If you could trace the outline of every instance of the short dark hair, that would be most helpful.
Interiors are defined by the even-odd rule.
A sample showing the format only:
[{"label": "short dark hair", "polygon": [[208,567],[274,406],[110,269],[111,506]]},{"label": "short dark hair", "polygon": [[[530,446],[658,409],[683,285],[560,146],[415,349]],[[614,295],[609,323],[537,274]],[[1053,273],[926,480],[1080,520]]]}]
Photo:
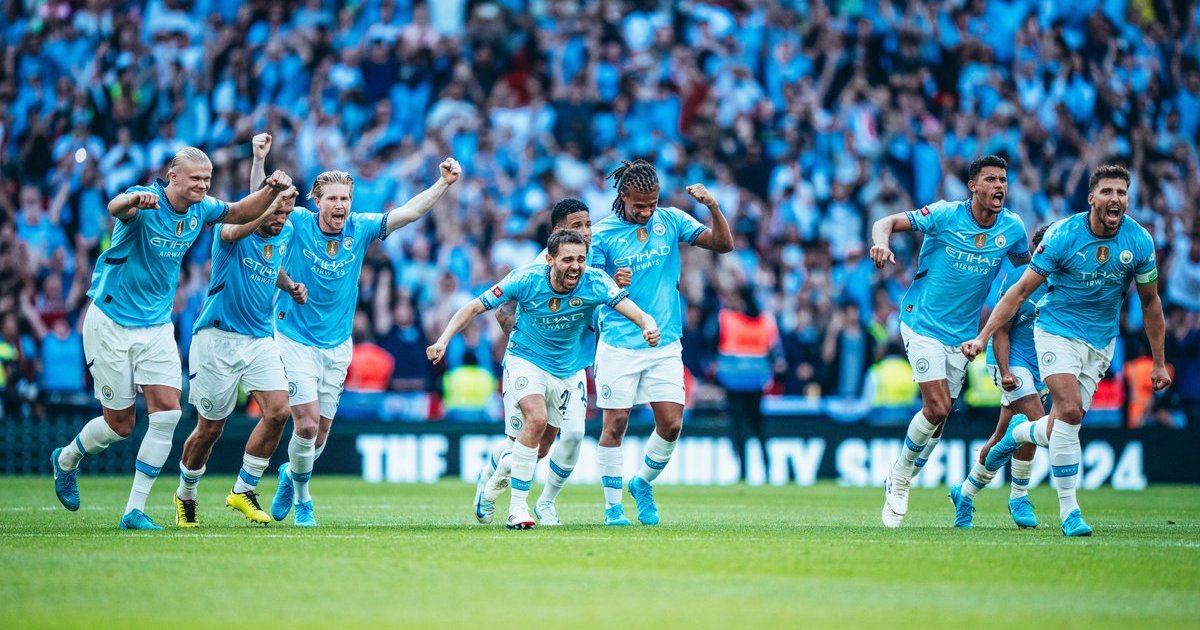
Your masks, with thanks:
[{"label": "short dark hair", "polygon": [[552,210],[551,221],[551,228],[559,227],[565,224],[567,216],[579,212],[589,212],[589,209],[585,203],[580,200],[573,198],[565,198],[556,203]]},{"label": "short dark hair", "polygon": [[1089,192],[1094,191],[1100,181],[1104,179],[1123,179],[1127,187],[1131,184],[1131,177],[1129,172],[1125,167],[1115,164],[1108,164],[1097,167],[1093,172],[1089,180]]},{"label": "short dark hair", "polygon": [[1047,230],[1053,225],[1053,223],[1049,223],[1042,226],[1037,230],[1035,232],[1032,239],[1031,249],[1036,249],[1041,243]]},{"label": "short dark hair", "polygon": [[996,167],[1007,171],[1007,162],[1004,158],[994,155],[987,155],[976,159],[972,161],[969,167],[969,181],[975,180],[984,167]]},{"label": "short dark hair", "polygon": [[557,256],[561,246],[567,244],[578,244],[584,246],[586,250],[587,245],[581,233],[576,230],[566,229],[555,231],[551,234],[547,242],[547,251],[552,257]]}]

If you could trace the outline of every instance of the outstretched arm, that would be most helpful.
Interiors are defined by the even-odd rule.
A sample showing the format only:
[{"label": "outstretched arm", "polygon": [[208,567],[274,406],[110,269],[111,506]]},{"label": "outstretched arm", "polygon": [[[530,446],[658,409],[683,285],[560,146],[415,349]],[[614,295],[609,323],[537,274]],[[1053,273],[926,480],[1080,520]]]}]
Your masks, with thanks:
[{"label": "outstretched arm", "polygon": [[[235,224],[223,223],[220,235],[221,240],[228,243],[237,242],[253,233],[277,208],[276,202],[269,204],[267,209],[261,217],[257,221],[253,221],[243,224]],[[289,189],[280,194],[277,199],[278,203],[284,203],[298,194],[294,187],[289,187]]]},{"label": "outstretched arm", "polygon": [[1030,268],[1026,270],[1016,284],[1011,287],[1001,299],[992,312],[984,326],[976,338],[963,344],[960,349],[967,358],[973,360],[984,348],[988,339],[992,337],[999,327],[1009,322],[1018,309],[1039,286],[1045,281],[1045,277]]},{"label": "outstretched arm", "polygon": [[479,299],[475,299],[462,307],[454,314],[444,330],[436,341],[427,348],[427,358],[433,363],[439,362],[444,356],[448,343],[454,336],[462,331],[473,319],[487,310],[485,306]]},{"label": "outstretched arm", "polygon": [[278,170],[265,180],[266,187],[254,191],[242,199],[231,204],[223,222],[229,224],[236,224],[257,223],[265,218],[270,209],[271,203],[284,191],[292,186],[291,178],[282,171]]},{"label": "outstretched arm", "polygon": [[140,209],[152,209],[158,207],[159,199],[157,194],[145,192],[127,193],[119,195],[110,201],[107,208],[111,216],[122,221],[132,219]]},{"label": "outstretched arm", "polygon": [[415,196],[403,205],[390,210],[387,214],[386,235],[402,227],[418,220],[430,211],[437,202],[444,195],[451,185],[457,181],[461,175],[461,167],[457,161],[452,158],[448,158],[439,165],[441,177],[435,184]]},{"label": "outstretched arm", "polygon": [[1144,325],[1151,347],[1153,362],[1151,377],[1152,385],[1155,391],[1159,391],[1168,387],[1172,383],[1172,379],[1167,370],[1165,363],[1164,345],[1165,337],[1165,323],[1161,301],[1157,291],[1157,282],[1153,282],[1146,284],[1138,284],[1137,289],[1143,310]]},{"label": "outstretched arm", "polygon": [[731,229],[716,200],[703,184],[697,183],[686,188],[687,193],[694,199],[708,208],[712,217],[713,224],[711,230],[706,230],[697,237],[695,243],[699,247],[720,253],[730,253],[733,248],[733,238]]},{"label": "outstretched arm", "polygon": [[636,324],[642,331],[643,337],[651,347],[657,346],[661,337],[656,321],[636,305],[631,299],[624,298],[614,306],[615,310]]},{"label": "outstretched arm", "polygon": [[896,232],[906,232],[912,230],[912,223],[904,212],[892,214],[877,221],[872,225],[871,234],[873,244],[870,251],[870,256],[877,268],[882,269],[886,261],[895,264],[895,257],[890,247],[890,236]]}]

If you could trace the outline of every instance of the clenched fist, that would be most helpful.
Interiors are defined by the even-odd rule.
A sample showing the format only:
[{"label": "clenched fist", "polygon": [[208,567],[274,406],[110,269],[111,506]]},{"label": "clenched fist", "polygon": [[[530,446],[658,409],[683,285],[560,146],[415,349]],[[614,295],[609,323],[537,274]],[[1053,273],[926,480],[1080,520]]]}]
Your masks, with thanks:
[{"label": "clenched fist", "polygon": [[139,193],[129,193],[129,200],[131,207],[138,209],[153,209],[158,207],[159,203],[159,198],[157,194],[145,192]]},{"label": "clenched fist", "polygon": [[277,192],[283,192],[292,186],[292,180],[286,173],[281,170],[276,170],[273,174],[266,179],[264,183]]},{"label": "clenched fist", "polygon": [[716,200],[702,183],[697,183],[687,187],[686,192],[694,199],[703,205],[710,207],[716,204]]},{"label": "clenched fist", "polygon": [[254,160],[263,161],[269,153],[272,142],[272,136],[268,133],[262,133],[255,135],[252,139],[252,148]]},{"label": "clenched fist", "polygon": [[458,180],[462,172],[462,166],[453,158],[448,158],[439,165],[440,172],[443,179],[448,184],[453,184]]}]

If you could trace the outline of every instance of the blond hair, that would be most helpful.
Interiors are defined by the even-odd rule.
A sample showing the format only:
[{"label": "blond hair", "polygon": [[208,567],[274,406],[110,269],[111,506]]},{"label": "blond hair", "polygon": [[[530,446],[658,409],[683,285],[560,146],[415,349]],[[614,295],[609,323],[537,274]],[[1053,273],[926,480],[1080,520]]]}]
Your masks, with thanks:
[{"label": "blond hair", "polygon": [[180,149],[169,162],[167,172],[172,172],[179,166],[185,163],[198,164],[212,164],[207,155],[199,148],[189,146]]},{"label": "blond hair", "polygon": [[324,193],[325,187],[331,185],[340,184],[348,186],[351,198],[353,197],[354,185],[354,181],[353,176],[344,171],[325,171],[316,177],[308,196],[309,199],[320,199]]}]

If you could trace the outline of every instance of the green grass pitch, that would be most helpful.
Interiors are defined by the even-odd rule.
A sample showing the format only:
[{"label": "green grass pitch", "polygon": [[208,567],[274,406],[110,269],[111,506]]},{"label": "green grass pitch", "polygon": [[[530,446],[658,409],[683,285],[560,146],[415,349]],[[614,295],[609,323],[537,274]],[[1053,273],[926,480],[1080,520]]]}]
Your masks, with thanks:
[{"label": "green grass pitch", "polygon": [[[606,528],[600,525],[600,488],[568,486],[560,498],[560,515],[568,526],[519,532],[475,524],[469,508],[474,486],[449,481],[434,485],[371,485],[352,478],[314,477],[318,530],[299,530],[286,522],[253,528],[222,504],[231,478],[211,475],[200,486],[200,531],[173,528],[172,477],[158,482],[148,512],[167,529],[162,532],[121,532],[115,528],[129,488],[129,478],[81,477],[82,510],[70,514],[57,505],[49,478],[0,478],[0,625],[9,628],[360,628],[572,628],[1027,627],[1078,628],[1195,627],[1200,616],[1200,489],[1193,486],[1158,486],[1137,494],[1100,490],[1080,494],[1086,517],[1097,532],[1091,539],[1064,539],[1057,528],[1056,498],[1046,486],[1032,492],[1043,527],[1019,532],[1005,510],[1006,490],[988,489],[978,499],[975,530],[951,529],[952,510],[944,490],[914,489],[908,520],[900,531],[879,527],[882,490],[817,487],[663,487],[656,490],[664,524],[657,527]],[[268,475],[263,484],[266,504],[275,485]]]}]

